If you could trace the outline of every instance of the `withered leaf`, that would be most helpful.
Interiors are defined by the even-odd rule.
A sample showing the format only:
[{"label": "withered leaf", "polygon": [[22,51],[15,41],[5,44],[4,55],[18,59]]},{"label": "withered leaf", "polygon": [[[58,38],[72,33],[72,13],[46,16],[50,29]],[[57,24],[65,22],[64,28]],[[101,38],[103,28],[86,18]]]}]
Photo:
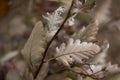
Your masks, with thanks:
[{"label": "withered leaf", "polygon": [[26,44],[25,45],[23,51],[22,49],[22,54],[27,62],[29,66],[31,69],[31,71],[32,69],[34,73],[36,70],[37,69],[42,57],[43,52],[44,54],[45,47],[47,43],[46,40],[45,33],[42,22],[40,20],[35,26]]},{"label": "withered leaf", "polygon": [[[51,14],[52,15],[49,14],[46,18],[48,21],[48,26],[50,26],[51,30],[50,28],[50,31],[46,29],[43,28],[43,25],[41,21],[38,22],[35,26],[26,44],[25,45],[24,49],[22,50],[22,54],[27,62],[33,74],[35,74],[40,64],[43,57],[43,55],[48,43],[56,33],[57,32],[59,28],[55,28],[54,30],[52,29],[56,26],[60,27],[56,24],[51,26],[50,25],[50,24],[54,24],[52,23],[49,24],[50,19],[49,16],[53,15]],[[65,7],[65,10],[67,13],[71,5],[72,1],[73,0],[70,0],[69,3],[64,3],[67,4],[63,7]],[[59,9],[55,10],[55,12],[52,12],[58,14],[63,10],[61,8],[57,8]],[[52,35],[47,33],[51,32],[52,34]],[[66,17],[63,17],[63,22],[65,18]],[[56,18],[58,18],[57,16]]]},{"label": "withered leaf", "polygon": [[109,62],[106,67],[106,75],[117,74],[115,73],[120,73],[120,66],[119,68],[118,64],[111,64],[111,62]]},{"label": "withered leaf", "polygon": [[79,39],[82,41],[92,42],[96,40],[96,36],[98,32],[98,28],[99,30],[98,25],[98,21],[97,20],[87,26],[86,28],[84,27],[77,33],[73,36],[74,38]]},{"label": "withered leaf", "polygon": [[75,42],[72,38],[70,39],[69,40],[67,46],[65,43],[61,44],[62,45],[58,48],[57,46],[56,51],[57,52],[55,56],[56,60],[60,61],[61,62],[66,66],[69,66],[69,63],[73,63],[75,61],[79,63],[82,63],[82,60],[85,59],[90,59],[88,58],[92,57],[100,51],[100,47],[97,45],[93,43],[82,42],[79,40],[75,40]]}]

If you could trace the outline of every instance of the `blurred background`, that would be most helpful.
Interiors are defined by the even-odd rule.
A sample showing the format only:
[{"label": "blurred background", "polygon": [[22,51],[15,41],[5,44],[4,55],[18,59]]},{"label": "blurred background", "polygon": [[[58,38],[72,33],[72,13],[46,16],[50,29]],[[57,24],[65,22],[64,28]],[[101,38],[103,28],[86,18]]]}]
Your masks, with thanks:
[{"label": "blurred background", "polygon": [[[0,59],[7,54],[8,54],[11,52],[20,52],[29,36],[33,28],[35,23],[40,20],[42,20],[42,16],[40,15],[45,15],[46,12],[50,12],[54,11],[57,7],[61,5],[62,4],[58,1],[63,1],[61,0],[0,0]],[[98,20],[100,24],[99,26],[100,30],[99,31],[98,38],[99,40],[103,39],[107,39],[109,41],[110,45],[110,47],[107,55],[107,60],[113,62],[111,63],[116,63],[120,65],[120,0],[96,0],[96,5],[95,9],[85,14],[79,14],[78,18],[80,19],[79,26],[86,25],[92,20],[90,19],[96,19]],[[5,70],[0,66],[0,80],[4,80],[5,79],[4,74]],[[19,64],[21,66],[25,66],[22,62],[22,61],[17,62],[17,60],[21,57],[18,57],[16,61],[16,58],[13,62],[13,63],[17,63],[17,65]],[[6,80],[10,80],[10,74],[8,74]],[[94,0],[88,0],[88,3],[90,3]],[[5,65],[7,65],[11,66],[9,63]],[[116,79],[110,79],[113,80],[118,80]],[[12,73],[11,71],[10,73]]]}]

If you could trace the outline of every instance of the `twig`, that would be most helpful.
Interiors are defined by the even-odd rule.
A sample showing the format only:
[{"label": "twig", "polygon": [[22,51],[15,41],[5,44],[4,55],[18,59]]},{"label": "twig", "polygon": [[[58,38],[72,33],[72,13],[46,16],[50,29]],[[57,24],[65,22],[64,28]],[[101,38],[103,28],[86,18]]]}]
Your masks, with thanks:
[{"label": "twig", "polygon": [[42,66],[47,55],[47,52],[51,44],[58,34],[64,26],[64,25],[68,18],[73,5],[73,0],[72,1],[71,5],[69,9],[66,17],[62,24],[54,36],[48,44],[43,55],[41,62],[37,71],[35,75],[34,74],[34,79],[36,79],[38,75],[41,70]]}]

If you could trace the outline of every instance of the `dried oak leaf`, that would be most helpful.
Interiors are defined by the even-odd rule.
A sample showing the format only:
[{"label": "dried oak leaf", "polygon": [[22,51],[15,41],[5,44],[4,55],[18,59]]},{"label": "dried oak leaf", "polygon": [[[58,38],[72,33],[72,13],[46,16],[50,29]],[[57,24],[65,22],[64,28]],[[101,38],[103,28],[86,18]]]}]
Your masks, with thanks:
[{"label": "dried oak leaf", "polygon": [[33,69],[33,72],[37,70],[35,69],[37,69],[43,54],[45,49],[46,44],[47,44],[46,40],[45,33],[42,22],[40,20],[35,26],[26,44],[25,45],[23,51],[22,49],[22,54],[24,57],[28,64],[31,69],[32,71]]},{"label": "dried oak leaf", "polygon": [[66,66],[69,66],[69,63],[71,63],[75,61],[79,63],[82,63],[82,60],[85,59],[90,59],[88,58],[92,57],[100,51],[100,47],[97,45],[93,43],[82,42],[79,40],[75,40],[75,42],[72,38],[70,39],[69,40],[67,45],[64,44],[66,43],[62,43],[60,47],[58,48],[57,46],[56,51],[57,52],[55,56],[56,60],[60,61],[61,62]]},{"label": "dried oak leaf", "polygon": [[96,36],[98,32],[99,28],[98,27],[98,21],[97,20],[95,21],[87,26],[88,27],[82,27],[84,28],[80,29],[80,31],[73,36],[74,38],[79,39],[82,41],[92,42],[96,40]]}]

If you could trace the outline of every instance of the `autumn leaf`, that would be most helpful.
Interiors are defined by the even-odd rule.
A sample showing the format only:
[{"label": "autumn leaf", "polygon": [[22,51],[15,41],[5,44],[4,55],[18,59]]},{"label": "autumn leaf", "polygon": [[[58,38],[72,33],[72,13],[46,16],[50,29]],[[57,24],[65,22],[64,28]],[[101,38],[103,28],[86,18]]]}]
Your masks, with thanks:
[{"label": "autumn leaf", "polygon": [[62,16],[61,16],[64,12],[63,8],[64,8],[67,13],[69,6],[70,8],[71,2],[73,0],[70,0],[69,4],[68,6],[68,2],[64,7],[61,6],[53,12],[52,13],[48,13],[44,16],[43,17],[46,21],[47,25],[45,26],[44,27],[41,21],[40,21],[35,24],[35,27],[34,27],[32,32],[22,51],[22,55],[23,55],[33,74],[36,74],[37,69],[38,69],[42,59],[43,59],[43,55],[47,46],[48,46],[48,44],[56,33],[58,30],[61,23],[62,25],[62,23],[65,18]]},{"label": "autumn leaf", "polygon": [[22,53],[25,59],[29,65],[29,66],[31,69],[31,71],[32,69],[34,73],[38,67],[39,64],[42,57],[43,53],[45,49],[46,43],[45,33],[42,22],[40,20],[35,26],[30,36],[30,37],[25,45],[24,50],[23,48]]},{"label": "autumn leaf", "polygon": [[85,59],[89,59],[89,57],[92,57],[100,51],[100,47],[97,45],[93,43],[81,42],[80,40],[76,40],[74,41],[71,37],[71,40],[70,38],[66,46],[65,42],[64,44],[63,42],[59,48],[57,46],[56,51],[56,55],[55,56],[56,60],[57,60],[63,63],[64,65],[69,66],[69,63],[73,63],[75,61],[79,63],[82,63],[82,60]]},{"label": "autumn leaf", "polygon": [[98,25],[98,21],[97,20],[95,21],[87,26],[88,27],[83,27],[83,28],[79,30],[80,31],[73,36],[73,37],[77,39],[80,39],[82,41],[92,42],[96,40],[96,36],[98,32],[98,28],[99,30]]}]

